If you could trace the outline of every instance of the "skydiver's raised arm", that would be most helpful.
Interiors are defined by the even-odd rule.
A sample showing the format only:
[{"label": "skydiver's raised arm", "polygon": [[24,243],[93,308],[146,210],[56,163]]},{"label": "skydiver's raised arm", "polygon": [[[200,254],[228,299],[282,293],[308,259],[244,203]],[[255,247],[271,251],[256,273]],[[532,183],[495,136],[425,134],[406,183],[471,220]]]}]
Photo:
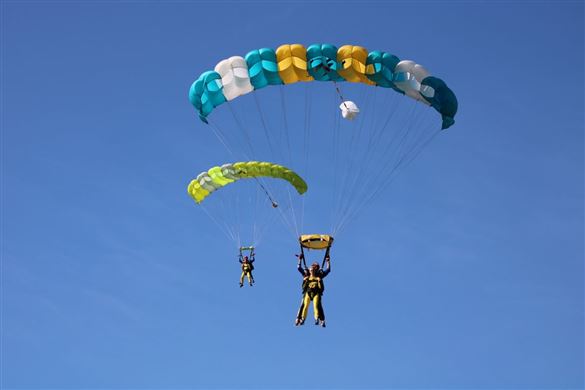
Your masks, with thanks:
[{"label": "skydiver's raised arm", "polygon": [[322,278],[326,277],[329,274],[331,270],[330,257],[328,256],[327,255],[325,259],[326,263],[326,264],[323,270],[322,271]]},{"label": "skydiver's raised arm", "polygon": [[303,276],[304,278],[305,274],[305,270],[304,269],[301,265],[301,261],[303,257],[302,253],[301,255],[295,255],[298,259],[297,269]]}]

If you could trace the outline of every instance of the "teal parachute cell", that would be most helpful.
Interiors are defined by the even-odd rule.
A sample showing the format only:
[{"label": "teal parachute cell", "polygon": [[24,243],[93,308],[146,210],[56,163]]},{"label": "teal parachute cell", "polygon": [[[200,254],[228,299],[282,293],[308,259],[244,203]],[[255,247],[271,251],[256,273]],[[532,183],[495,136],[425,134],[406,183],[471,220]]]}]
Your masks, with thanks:
[{"label": "teal parachute cell", "polygon": [[[458,102],[456,97],[452,90],[447,87],[443,80],[432,76],[429,76],[424,79],[421,84],[423,86],[421,94],[430,104],[434,108],[442,115],[442,129],[446,129],[454,124],[454,117],[458,108]],[[431,89],[424,87],[430,87]]]},{"label": "teal parachute cell", "polygon": [[337,73],[340,67],[337,61],[337,47],[329,44],[312,44],[307,49],[307,69],[310,75],[317,81],[341,81],[345,80]]},{"label": "teal parachute cell", "polygon": [[366,64],[370,69],[370,73],[366,75],[370,80],[376,83],[376,85],[387,88],[391,88],[400,93],[405,93],[397,87],[393,82],[394,78],[394,70],[400,61],[400,60],[397,56],[381,51],[373,51],[368,54]]},{"label": "teal parachute cell", "polygon": [[261,48],[261,49],[250,51],[245,57],[245,59],[249,69],[249,74],[251,82],[255,89],[260,89],[270,85],[279,85],[283,83],[279,76],[275,50],[268,48]]},{"label": "teal parachute cell", "polygon": [[201,119],[205,122],[207,122],[206,117],[211,113],[213,109],[226,101],[226,99],[222,92],[221,76],[216,71],[206,71],[199,76],[199,77],[192,85],[189,92],[189,99],[198,111]]}]

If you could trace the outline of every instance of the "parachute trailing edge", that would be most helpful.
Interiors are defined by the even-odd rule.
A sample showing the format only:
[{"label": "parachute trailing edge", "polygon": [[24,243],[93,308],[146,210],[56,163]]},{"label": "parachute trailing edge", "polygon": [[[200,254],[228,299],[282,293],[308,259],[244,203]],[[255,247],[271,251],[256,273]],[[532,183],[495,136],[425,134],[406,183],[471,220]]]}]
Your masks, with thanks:
[{"label": "parachute trailing edge", "polygon": [[308,188],[306,183],[298,174],[284,166],[267,162],[250,161],[244,162],[228,163],[220,166],[216,166],[199,174],[195,179],[191,181],[188,187],[188,193],[197,203],[201,203],[205,198],[218,189],[241,179],[248,178],[267,177],[286,180],[295,188],[300,195],[304,194]]},{"label": "parachute trailing edge", "polygon": [[189,99],[198,112],[200,119],[206,123],[208,115],[218,106],[233,99],[269,85],[279,85],[313,81],[354,82],[391,89],[431,106],[442,115],[442,129],[446,129],[455,123],[454,119],[458,106],[456,96],[443,80],[433,76],[421,65],[409,60],[401,60],[395,55],[381,51],[368,52],[363,46],[345,45],[339,48],[329,44],[312,44],[306,48],[300,44],[285,44],[275,49],[265,48],[251,51],[243,57],[234,56],[219,62],[213,70],[202,73],[192,85],[189,92]]}]

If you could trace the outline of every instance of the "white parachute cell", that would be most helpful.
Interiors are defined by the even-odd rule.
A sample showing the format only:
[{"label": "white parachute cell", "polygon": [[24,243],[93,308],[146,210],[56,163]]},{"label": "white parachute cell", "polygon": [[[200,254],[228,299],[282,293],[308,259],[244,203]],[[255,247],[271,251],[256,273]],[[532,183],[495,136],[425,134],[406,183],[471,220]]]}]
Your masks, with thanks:
[{"label": "white parachute cell", "polygon": [[343,118],[348,120],[352,120],[358,115],[360,111],[356,104],[354,102],[350,101],[345,101],[340,104],[339,108],[341,109]]},{"label": "white parachute cell", "polygon": [[196,180],[199,182],[200,186],[209,192],[213,192],[219,187],[213,181],[205,171],[197,176]]},{"label": "white parachute cell", "polygon": [[225,164],[220,167],[223,175],[224,176],[229,179],[233,180],[237,180],[238,178],[238,176],[236,176],[236,171],[233,167],[232,164]]},{"label": "white parachute cell", "polygon": [[221,82],[223,85],[223,93],[227,101],[232,100],[239,96],[249,93],[254,89],[250,81],[247,64],[244,58],[239,56],[234,56],[219,62],[215,67],[215,71],[221,76]]},{"label": "white parachute cell", "polygon": [[[428,105],[430,104],[421,96],[421,84],[422,80],[431,74],[421,65],[409,60],[403,60],[398,63],[395,69],[395,85],[403,91],[409,96]],[[429,93],[431,92],[425,89],[425,93]]]}]

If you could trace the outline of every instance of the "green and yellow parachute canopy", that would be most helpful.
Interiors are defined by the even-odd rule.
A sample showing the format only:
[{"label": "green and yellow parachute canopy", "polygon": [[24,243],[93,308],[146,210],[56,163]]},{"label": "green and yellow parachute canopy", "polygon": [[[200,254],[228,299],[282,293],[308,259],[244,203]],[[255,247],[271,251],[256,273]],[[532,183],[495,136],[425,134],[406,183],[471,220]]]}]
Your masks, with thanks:
[{"label": "green and yellow parachute canopy", "polygon": [[245,162],[228,163],[220,166],[215,166],[208,170],[200,173],[195,179],[191,181],[188,187],[188,192],[193,199],[199,204],[208,196],[218,189],[241,179],[248,178],[253,178],[266,177],[286,180],[295,188],[300,195],[304,194],[308,188],[306,183],[298,174],[284,166],[268,162],[249,161]]}]

